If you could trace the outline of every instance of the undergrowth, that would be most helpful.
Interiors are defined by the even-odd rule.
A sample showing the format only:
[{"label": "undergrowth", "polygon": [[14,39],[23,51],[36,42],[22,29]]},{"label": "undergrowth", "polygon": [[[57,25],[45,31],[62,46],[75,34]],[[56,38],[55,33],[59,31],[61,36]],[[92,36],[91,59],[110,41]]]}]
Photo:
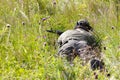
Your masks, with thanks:
[{"label": "undergrowth", "polygon": [[109,77],[106,76],[107,73],[100,73],[99,71],[95,71],[99,74],[98,76],[98,80],[119,80],[120,78],[119,73],[120,75],[120,26],[120,10],[120,1],[118,0],[0,0],[0,80],[93,80],[95,79],[94,72],[90,70],[89,64],[85,66],[82,66],[79,58],[74,59],[74,66],[70,66],[68,62],[64,59],[62,59],[58,57],[56,57],[57,49],[56,43],[58,36],[54,34],[48,33],[47,34],[46,29],[51,29],[64,31],[68,29],[73,29],[76,23],[79,19],[87,19],[90,23],[93,28],[102,41],[102,50],[103,56],[102,56],[105,63],[107,69],[111,76]]}]

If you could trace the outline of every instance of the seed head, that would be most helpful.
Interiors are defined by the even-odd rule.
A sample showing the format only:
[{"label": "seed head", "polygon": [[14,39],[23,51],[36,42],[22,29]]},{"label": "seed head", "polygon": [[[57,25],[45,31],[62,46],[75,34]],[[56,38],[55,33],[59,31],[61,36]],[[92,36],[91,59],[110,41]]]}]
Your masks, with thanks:
[{"label": "seed head", "polygon": [[116,27],[112,26],[111,29],[114,29]]},{"label": "seed head", "polygon": [[43,45],[46,46],[47,44],[48,43],[44,42]]},{"label": "seed head", "polygon": [[22,22],[22,25],[25,25],[25,22]]},{"label": "seed head", "polygon": [[110,73],[109,74],[108,72],[107,77],[110,77]]},{"label": "seed head", "polygon": [[56,1],[53,1],[53,5],[56,5]]},{"label": "seed head", "polygon": [[6,24],[6,27],[10,28],[12,26],[10,24]]}]

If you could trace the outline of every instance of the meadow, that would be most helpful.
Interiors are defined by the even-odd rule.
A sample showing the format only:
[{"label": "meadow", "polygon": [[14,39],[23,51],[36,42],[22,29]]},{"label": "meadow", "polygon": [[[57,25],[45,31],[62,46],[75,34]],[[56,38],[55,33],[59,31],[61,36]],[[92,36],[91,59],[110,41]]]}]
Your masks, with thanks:
[{"label": "meadow", "polygon": [[107,77],[107,72],[103,72],[95,71],[98,75],[98,80],[120,80],[120,41],[120,1],[118,0],[0,0],[0,80],[95,80],[94,71],[90,70],[89,64],[86,64],[86,66],[82,66],[79,58],[74,59],[74,66],[70,66],[68,62],[64,59],[54,56],[57,52],[57,48],[56,44],[58,36],[55,34],[50,33],[46,32],[46,29],[51,29],[64,31],[69,29],[73,29],[76,23],[79,19],[87,19],[90,23],[90,25],[94,28],[95,32],[99,37],[102,41],[102,57],[105,63],[107,69],[111,76]]}]

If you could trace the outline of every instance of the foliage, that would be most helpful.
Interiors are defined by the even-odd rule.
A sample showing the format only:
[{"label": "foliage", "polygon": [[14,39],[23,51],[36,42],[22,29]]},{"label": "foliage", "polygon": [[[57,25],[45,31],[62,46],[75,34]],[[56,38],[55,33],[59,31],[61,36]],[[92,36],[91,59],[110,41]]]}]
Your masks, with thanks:
[{"label": "foliage", "polygon": [[[46,30],[52,28],[58,30],[62,30],[64,31],[68,29],[72,29],[78,20],[84,18],[88,19],[88,20],[95,30],[97,34],[102,40],[102,47],[103,59],[109,72],[111,73],[111,75],[110,79],[113,80],[119,80],[120,78],[119,73],[120,75],[120,36],[120,10],[120,4],[119,0],[1,0],[0,3],[0,80],[55,80],[93,80],[94,78],[93,72],[88,68],[89,64],[85,66],[81,66],[81,62],[77,57],[74,61],[74,66],[70,66],[68,62],[64,59],[62,59],[58,57],[56,57],[57,50],[56,43],[58,36],[54,34],[47,33]],[[96,72],[100,75],[98,76],[99,80],[106,80],[108,79],[105,75],[108,73],[104,73]]]}]

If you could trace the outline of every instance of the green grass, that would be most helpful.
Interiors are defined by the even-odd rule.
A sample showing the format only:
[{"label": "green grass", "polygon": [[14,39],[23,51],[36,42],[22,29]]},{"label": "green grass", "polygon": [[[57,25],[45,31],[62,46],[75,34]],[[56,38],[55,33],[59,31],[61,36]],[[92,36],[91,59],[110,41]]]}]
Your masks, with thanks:
[{"label": "green grass", "polygon": [[[56,42],[58,37],[58,36],[54,34],[48,33],[44,30],[52,28],[58,30],[62,30],[64,31],[68,29],[73,29],[73,28],[78,20],[84,18],[88,19],[88,20],[95,30],[95,31],[99,36],[102,40],[102,45],[103,59],[106,65],[106,67],[111,74],[111,77],[109,78],[105,76],[108,73],[101,73],[97,71],[95,71],[99,74],[98,76],[98,80],[119,80],[120,78],[119,73],[120,75],[120,19],[120,2],[116,0],[67,0],[69,1],[61,0],[0,0],[0,80],[94,80],[94,76],[93,74],[94,72],[89,68],[89,64],[85,66],[80,65],[81,62],[77,57],[74,61],[75,66],[71,67],[65,59],[61,59],[55,56],[57,52]],[[48,18],[44,21],[43,22],[43,18]],[[106,50],[103,49],[103,47],[106,47]],[[7,25],[9,24],[10,26]]]}]

